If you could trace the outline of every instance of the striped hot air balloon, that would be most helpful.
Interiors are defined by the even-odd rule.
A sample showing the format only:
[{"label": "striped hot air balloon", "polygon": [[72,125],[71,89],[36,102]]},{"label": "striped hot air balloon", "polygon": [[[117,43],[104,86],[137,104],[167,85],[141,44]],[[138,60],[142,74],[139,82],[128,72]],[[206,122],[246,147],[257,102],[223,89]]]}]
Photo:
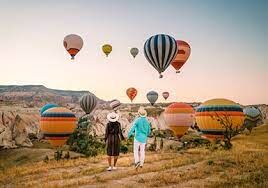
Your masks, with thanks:
[{"label": "striped hot air balloon", "polygon": [[179,71],[181,67],[185,64],[189,57],[191,52],[191,48],[189,44],[187,42],[180,40],[175,41],[177,42],[178,50],[177,54],[175,58],[172,62],[173,63],[171,63],[174,68],[175,68],[177,73],[181,72]]},{"label": "striped hot air balloon", "polygon": [[131,101],[131,103],[136,96],[137,94],[137,89],[136,89],[132,87],[130,89],[129,87],[126,91],[127,96],[128,96]]},{"label": "striped hot air balloon", "polygon": [[97,104],[97,99],[95,95],[91,94],[86,94],[88,95],[84,95],[80,100],[80,106],[86,114],[90,114],[96,106]]},{"label": "striped hot air balloon", "polygon": [[118,107],[119,108],[121,104],[119,100],[115,99],[111,101],[110,102],[110,106],[112,109],[116,111],[117,109],[118,111]]},{"label": "striped hot air balloon", "polygon": [[71,56],[71,59],[75,59],[74,58],[78,52],[82,49],[83,45],[83,39],[79,36],[75,34],[69,34],[71,35],[67,35],[64,39],[63,44],[65,48]]},{"label": "striped hot air balloon", "polygon": [[171,63],[175,57],[177,53],[178,49],[177,47],[176,40],[172,37],[168,35],[163,34],[159,34],[149,38],[145,43],[144,46],[144,53],[147,60],[159,73],[161,78],[163,77],[161,73],[165,71]]},{"label": "striped hot air balloon", "polygon": [[49,141],[52,146],[61,146],[65,144],[69,136],[72,134],[76,127],[76,118],[74,114],[69,110],[65,108],[61,107],[54,107],[49,109],[42,113],[40,123],[40,128],[43,133],[45,138]]},{"label": "striped hot air balloon", "polygon": [[245,122],[246,120],[248,121],[255,122],[262,119],[261,113],[260,110],[259,110],[256,108],[252,106],[249,106],[243,109],[243,113],[245,114]]},{"label": "striped hot air balloon", "polygon": [[154,105],[158,98],[158,93],[154,91],[151,91],[147,93],[147,97],[148,101],[152,104],[150,105]]},{"label": "striped hot air balloon", "polygon": [[174,133],[178,138],[182,137],[193,123],[194,119],[194,109],[189,105],[185,103],[179,103],[177,102],[172,104],[167,107],[164,113],[164,117],[167,125]]},{"label": "striped hot air balloon", "polygon": [[244,116],[242,108],[236,103],[230,100],[226,99],[213,99],[205,102],[197,108],[195,116],[196,116],[196,122],[200,130],[203,134],[203,136],[207,138],[212,140],[219,139],[223,139],[225,129],[218,119],[221,118],[228,118],[232,123],[232,127],[241,127],[243,124],[244,120]]},{"label": "striped hot air balloon", "polygon": [[163,92],[162,95],[165,100],[169,97],[169,92]]}]

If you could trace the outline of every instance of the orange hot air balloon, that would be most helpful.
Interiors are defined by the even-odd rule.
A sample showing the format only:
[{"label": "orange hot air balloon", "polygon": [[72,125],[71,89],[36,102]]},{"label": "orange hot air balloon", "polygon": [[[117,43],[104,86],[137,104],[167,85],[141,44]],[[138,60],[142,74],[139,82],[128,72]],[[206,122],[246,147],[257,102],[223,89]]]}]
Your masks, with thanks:
[{"label": "orange hot air balloon", "polygon": [[196,111],[195,116],[196,122],[198,126],[203,134],[203,138],[204,137],[210,140],[223,139],[224,137],[225,128],[224,127],[219,120],[220,119],[227,121],[227,120],[233,124],[231,124],[232,128],[233,128],[237,127],[238,128],[242,126],[244,121],[244,115],[243,110],[240,105],[230,100],[226,99],[220,99],[212,99],[205,102],[198,107]]},{"label": "orange hot air balloon", "polygon": [[130,98],[131,101],[131,103],[136,96],[137,94],[137,89],[136,89],[132,87],[130,89],[129,87],[126,91],[127,96]]},{"label": "orange hot air balloon", "polygon": [[167,125],[174,133],[178,138],[182,137],[193,123],[194,119],[194,109],[189,105],[185,103],[179,103],[177,102],[172,104],[167,107],[164,113],[164,117]]},{"label": "orange hot air balloon", "polygon": [[65,143],[69,137],[74,131],[76,127],[76,118],[74,114],[69,110],[65,108],[61,107],[54,107],[49,109],[42,113],[40,123],[40,128],[43,133],[45,138],[49,141],[51,145],[55,147],[64,145]]},{"label": "orange hot air balloon", "polygon": [[79,35],[73,34],[69,34],[71,35],[67,35],[64,39],[63,44],[65,48],[68,52],[70,55],[72,60],[73,60],[77,53],[82,49],[83,45],[83,40]]},{"label": "orange hot air balloon", "polygon": [[175,41],[177,42],[178,50],[177,54],[172,63],[171,63],[174,68],[176,69],[176,73],[177,73],[181,72],[179,71],[180,69],[185,63],[188,59],[190,55],[191,51],[191,47],[190,46],[187,42],[180,40]]}]

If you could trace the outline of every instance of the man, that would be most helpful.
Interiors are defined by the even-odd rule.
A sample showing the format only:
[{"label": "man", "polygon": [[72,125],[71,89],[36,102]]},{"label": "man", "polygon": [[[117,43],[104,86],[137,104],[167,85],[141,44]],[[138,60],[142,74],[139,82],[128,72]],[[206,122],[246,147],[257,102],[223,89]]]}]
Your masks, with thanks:
[{"label": "man", "polygon": [[130,138],[130,136],[134,134],[134,151],[135,167],[136,169],[143,166],[145,158],[145,147],[147,140],[147,138],[150,134],[151,129],[150,124],[146,117],[147,115],[147,113],[145,109],[144,108],[140,108],[138,111],[139,117],[134,121],[132,126],[128,134],[128,138]]}]

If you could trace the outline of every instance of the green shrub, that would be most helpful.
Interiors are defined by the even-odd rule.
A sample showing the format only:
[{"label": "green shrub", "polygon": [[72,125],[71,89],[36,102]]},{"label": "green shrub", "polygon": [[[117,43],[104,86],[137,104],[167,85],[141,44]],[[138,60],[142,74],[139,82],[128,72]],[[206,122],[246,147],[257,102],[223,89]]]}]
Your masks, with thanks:
[{"label": "green shrub", "polygon": [[67,143],[70,145],[70,150],[73,151],[84,154],[87,156],[95,156],[99,154],[99,153],[103,153],[105,148],[105,144],[97,139],[95,136],[91,135],[92,133],[92,126],[90,122],[87,118],[80,118],[78,122],[78,125],[76,129],[72,135],[69,138]]}]

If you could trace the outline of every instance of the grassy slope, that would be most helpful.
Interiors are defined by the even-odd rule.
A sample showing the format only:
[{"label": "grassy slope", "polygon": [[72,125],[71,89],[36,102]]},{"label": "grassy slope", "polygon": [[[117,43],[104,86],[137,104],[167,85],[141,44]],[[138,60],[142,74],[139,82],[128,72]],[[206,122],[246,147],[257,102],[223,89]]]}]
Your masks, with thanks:
[{"label": "grassy slope", "polygon": [[51,160],[49,163],[39,162],[12,167],[0,173],[0,185],[18,186],[33,187],[41,184],[47,187],[57,187],[66,186],[73,187],[78,185],[87,187],[91,185],[99,187],[113,186],[126,187],[149,186],[168,187],[231,187],[235,186],[244,187],[268,187],[268,124],[254,129],[251,135],[239,135],[233,139],[234,146],[231,151],[220,150],[220,149],[212,151],[211,149],[201,148],[190,149],[184,152],[170,153],[147,153],[145,166],[137,171],[134,170],[132,164],[132,154],[121,155],[118,165],[118,170],[111,172],[105,172],[106,165],[106,156],[99,156],[95,158],[83,158],[57,162]]}]

